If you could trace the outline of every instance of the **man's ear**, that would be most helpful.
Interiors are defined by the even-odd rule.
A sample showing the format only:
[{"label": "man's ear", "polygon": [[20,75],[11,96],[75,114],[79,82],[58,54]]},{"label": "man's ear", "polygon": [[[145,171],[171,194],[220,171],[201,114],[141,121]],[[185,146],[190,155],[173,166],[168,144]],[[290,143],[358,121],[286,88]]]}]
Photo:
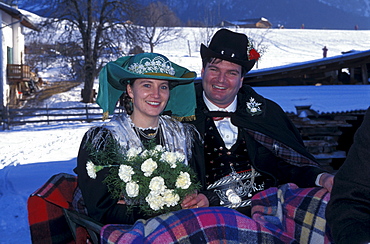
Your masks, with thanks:
[{"label": "man's ear", "polygon": [[240,82],[239,88],[241,88],[243,84],[244,77],[242,75]]},{"label": "man's ear", "polygon": [[202,68],[201,71],[201,76],[203,79],[204,69],[205,68]]}]

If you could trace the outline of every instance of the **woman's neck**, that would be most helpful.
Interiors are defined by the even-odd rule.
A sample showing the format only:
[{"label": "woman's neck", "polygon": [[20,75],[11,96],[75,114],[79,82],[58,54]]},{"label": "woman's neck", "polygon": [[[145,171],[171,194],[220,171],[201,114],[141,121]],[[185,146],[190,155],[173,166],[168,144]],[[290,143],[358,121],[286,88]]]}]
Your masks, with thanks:
[{"label": "woman's neck", "polygon": [[155,117],[148,117],[142,118],[139,116],[135,116],[134,112],[131,116],[130,116],[133,123],[136,127],[145,128],[154,128],[158,127],[159,123],[159,116]]}]

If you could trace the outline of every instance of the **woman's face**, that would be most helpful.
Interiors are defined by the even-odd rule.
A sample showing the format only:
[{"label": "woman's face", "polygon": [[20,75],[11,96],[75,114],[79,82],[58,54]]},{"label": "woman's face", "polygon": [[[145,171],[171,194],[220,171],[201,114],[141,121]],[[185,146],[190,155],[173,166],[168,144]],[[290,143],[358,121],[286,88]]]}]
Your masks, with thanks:
[{"label": "woman's face", "polygon": [[142,121],[150,119],[154,117],[158,117],[165,107],[169,98],[170,91],[169,90],[169,83],[167,80],[147,79],[136,79],[132,85],[128,85],[127,88],[128,95],[132,98],[133,102],[133,112],[131,116],[135,118],[136,121]]}]

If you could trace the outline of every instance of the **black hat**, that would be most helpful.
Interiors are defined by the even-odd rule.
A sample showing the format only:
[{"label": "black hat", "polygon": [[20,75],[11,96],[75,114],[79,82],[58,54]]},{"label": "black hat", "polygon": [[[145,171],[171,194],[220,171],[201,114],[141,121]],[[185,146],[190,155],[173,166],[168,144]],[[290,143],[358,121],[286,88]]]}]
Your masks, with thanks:
[{"label": "black hat", "polygon": [[208,48],[203,44],[201,44],[201,51],[200,49],[202,59],[207,58],[218,58],[234,63],[241,65],[245,70],[247,72],[252,69],[253,66],[260,56],[257,51],[253,48],[252,44],[248,39],[248,37],[244,34],[233,32],[227,29],[221,29],[216,32],[211,41]]}]

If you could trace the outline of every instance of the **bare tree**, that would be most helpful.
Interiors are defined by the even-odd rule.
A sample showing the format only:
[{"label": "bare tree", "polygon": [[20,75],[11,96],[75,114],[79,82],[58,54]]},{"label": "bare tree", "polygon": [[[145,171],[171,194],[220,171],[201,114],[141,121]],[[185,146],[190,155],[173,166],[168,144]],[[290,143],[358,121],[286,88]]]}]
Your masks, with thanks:
[{"label": "bare tree", "polygon": [[213,36],[219,28],[213,27],[200,27],[202,28],[197,28],[193,33],[194,38],[193,38],[195,42],[194,43],[196,52],[197,51],[201,50],[200,49],[201,44],[208,46]]},{"label": "bare tree", "polygon": [[[128,20],[128,13],[132,13],[136,12],[134,4],[129,0],[43,0],[39,3],[48,6],[48,14],[50,17],[45,19],[41,24],[44,28],[58,30],[59,32],[54,32],[54,39],[56,34],[59,43],[70,44],[67,49],[69,53],[81,53],[80,57],[76,55],[68,56],[71,58],[70,62],[82,65],[80,79],[84,80],[84,87],[82,95],[84,103],[88,103],[93,102],[93,87],[94,81],[104,63],[113,56],[117,57],[122,55],[122,47],[127,40],[126,29],[131,30],[132,26]],[[80,50],[71,49],[76,47]]]},{"label": "bare tree", "polygon": [[266,39],[266,36],[272,31],[269,29],[255,29],[255,31],[249,31],[247,34],[247,35],[253,46],[257,51],[260,55],[260,57],[256,64],[256,68],[258,68],[258,63],[260,62],[264,55],[267,51],[268,47],[265,43]]},{"label": "bare tree", "polygon": [[181,25],[181,22],[172,10],[171,10],[165,5],[161,2],[154,2],[145,7],[141,12],[141,20],[142,21],[138,20],[137,24],[141,25],[140,31],[136,33],[137,39],[139,39],[142,44],[147,44],[150,48],[150,52],[154,52],[154,47],[161,44],[175,40],[182,37],[181,29],[175,27]]}]

